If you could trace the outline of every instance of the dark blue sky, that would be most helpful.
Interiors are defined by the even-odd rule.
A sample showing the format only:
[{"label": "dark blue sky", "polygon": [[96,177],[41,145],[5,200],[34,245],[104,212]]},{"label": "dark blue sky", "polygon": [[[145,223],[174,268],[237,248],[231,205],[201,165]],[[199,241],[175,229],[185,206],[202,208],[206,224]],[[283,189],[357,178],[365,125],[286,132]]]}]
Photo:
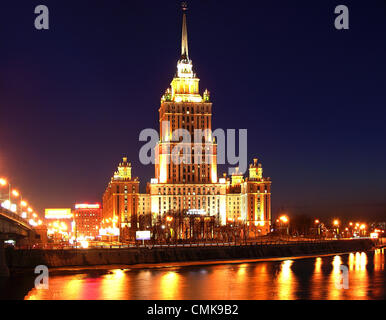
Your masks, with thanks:
[{"label": "dark blue sky", "polygon": [[[282,207],[289,211],[313,215],[386,216],[386,172],[385,129],[386,110],[386,0],[354,1],[236,1],[190,0],[188,22],[190,54],[203,89],[208,88],[213,96],[213,128],[248,129],[248,158],[258,157],[264,166],[264,174],[273,180],[273,200],[274,213]],[[101,201],[102,193],[122,156],[127,155],[143,188],[154,174],[153,166],[142,166],[139,162],[139,132],[145,128],[158,128],[158,110],[161,96],[175,73],[180,48],[181,24],[180,2],[168,0],[136,1],[101,0],[61,1],[2,0],[0,4],[1,17],[0,22],[0,176],[9,177],[38,210],[48,207],[72,207],[75,202]],[[50,31],[37,31],[34,27],[34,7],[44,3],[50,8]],[[334,28],[334,7],[341,3],[350,8],[350,30],[339,31]]]}]

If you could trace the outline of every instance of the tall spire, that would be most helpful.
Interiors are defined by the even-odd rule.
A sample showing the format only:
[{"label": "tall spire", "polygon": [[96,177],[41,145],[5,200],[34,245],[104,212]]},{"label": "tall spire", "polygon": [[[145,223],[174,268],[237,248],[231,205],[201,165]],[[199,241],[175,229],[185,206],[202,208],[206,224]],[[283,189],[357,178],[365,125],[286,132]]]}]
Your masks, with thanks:
[{"label": "tall spire", "polygon": [[188,47],[188,42],[187,27],[186,16],[186,12],[188,9],[187,4],[186,2],[182,2],[183,19],[182,32],[182,36],[181,55],[181,59],[185,59],[189,60]]}]

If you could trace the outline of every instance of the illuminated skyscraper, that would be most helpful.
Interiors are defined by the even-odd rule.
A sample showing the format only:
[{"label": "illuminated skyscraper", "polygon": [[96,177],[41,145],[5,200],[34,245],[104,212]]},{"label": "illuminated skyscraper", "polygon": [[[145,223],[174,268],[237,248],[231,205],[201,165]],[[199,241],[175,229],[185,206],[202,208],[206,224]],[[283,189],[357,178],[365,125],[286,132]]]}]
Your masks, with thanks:
[{"label": "illuminated skyscraper", "polygon": [[[216,145],[213,141],[211,130],[212,108],[209,93],[206,89],[202,97],[199,92],[199,80],[193,70],[193,64],[188,53],[188,41],[186,19],[186,8],[184,8],[182,33],[181,56],[177,64],[177,72],[171,83],[171,87],[167,89],[161,100],[161,106],[159,110],[160,128],[160,140],[156,149],[156,156],[158,159],[155,169],[155,177],[159,183],[175,183],[179,184],[190,183],[217,183],[217,158]],[[175,146],[182,141],[184,135],[184,131],[191,140],[185,144],[184,155],[185,153],[184,162],[179,164],[177,157],[172,155],[172,151]],[[202,130],[203,136],[199,138],[200,145],[194,145],[192,140],[194,139],[195,129]]]},{"label": "illuminated skyscraper", "polygon": [[[152,214],[161,216],[168,213],[187,212],[192,209],[199,209],[203,214],[216,215],[223,225],[226,221],[226,209],[225,205],[226,189],[226,180],[217,178],[217,155],[216,144],[213,139],[211,130],[212,106],[208,90],[204,91],[203,96],[199,92],[199,79],[193,69],[193,63],[189,56],[186,5],[183,9],[181,55],[177,65],[177,71],[171,83],[171,87],[167,89],[161,100],[161,105],[159,110],[160,124],[160,140],[156,148],[155,178],[150,185],[149,189],[151,196],[151,206]],[[202,132],[201,136],[194,141],[196,128]],[[184,147],[178,152],[173,153],[177,144]]]},{"label": "illuminated skyscraper", "polygon": [[[246,224],[254,228],[255,235],[264,235],[270,231],[271,217],[271,180],[263,178],[261,165],[255,159],[249,170],[249,178],[244,178],[242,173],[236,172],[228,179],[225,175],[219,179],[217,171],[217,145],[212,134],[212,107],[209,91],[205,90],[201,95],[199,91],[199,79],[194,71],[188,48],[187,15],[187,7],[183,7],[181,54],[177,64],[177,71],[161,100],[159,111],[160,129],[159,141],[155,149],[155,176],[147,186],[147,194],[138,194],[139,180],[131,180],[131,170],[130,177],[124,177],[120,174],[113,178],[104,196],[104,212],[120,223],[120,229],[125,227],[136,228],[137,215],[151,215],[153,222],[159,222],[166,216],[191,215],[215,218],[218,223],[222,225],[235,223]],[[123,193],[125,184],[130,191],[131,200]],[[123,200],[123,195],[130,204],[128,207]],[[110,200],[114,195],[120,199]],[[194,130],[199,130],[200,135]]]}]

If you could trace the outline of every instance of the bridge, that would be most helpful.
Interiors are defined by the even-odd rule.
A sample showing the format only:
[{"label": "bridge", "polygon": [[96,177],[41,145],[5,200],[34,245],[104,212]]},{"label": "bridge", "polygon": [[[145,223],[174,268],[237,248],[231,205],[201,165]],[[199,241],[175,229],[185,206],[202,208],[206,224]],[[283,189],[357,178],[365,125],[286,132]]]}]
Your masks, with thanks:
[{"label": "bridge", "polygon": [[9,270],[6,262],[4,246],[4,240],[18,240],[24,238],[29,237],[33,230],[32,226],[29,225],[28,221],[22,218],[18,215],[4,208],[0,207],[0,277],[5,276],[9,276]]}]

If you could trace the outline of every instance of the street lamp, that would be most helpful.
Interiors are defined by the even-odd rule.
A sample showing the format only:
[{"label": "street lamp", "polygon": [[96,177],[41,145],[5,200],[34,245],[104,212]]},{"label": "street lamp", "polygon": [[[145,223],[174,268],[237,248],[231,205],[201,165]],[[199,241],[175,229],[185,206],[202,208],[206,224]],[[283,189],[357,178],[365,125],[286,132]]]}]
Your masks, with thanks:
[{"label": "street lamp", "polygon": [[282,223],[287,225],[287,235],[289,235],[289,218],[285,215],[283,215],[279,217],[279,219]]},{"label": "street lamp", "polygon": [[361,224],[360,229],[362,232],[362,236],[365,236],[365,231],[366,233],[365,228],[366,230],[366,225],[365,224]]},{"label": "street lamp", "polygon": [[339,236],[339,220],[335,219],[333,222],[333,223],[336,228],[337,236]]},{"label": "street lamp", "polygon": [[319,219],[315,219],[314,223],[317,225],[318,235],[320,235],[320,223]]},{"label": "street lamp", "polygon": [[8,195],[8,199],[9,203],[11,203],[10,199],[11,195],[11,184],[7,182],[7,180],[3,178],[0,178],[0,185],[3,186],[7,185],[8,183],[9,190]]},{"label": "street lamp", "polygon": [[279,218],[283,223],[287,223],[288,221],[288,217],[284,215]]}]

